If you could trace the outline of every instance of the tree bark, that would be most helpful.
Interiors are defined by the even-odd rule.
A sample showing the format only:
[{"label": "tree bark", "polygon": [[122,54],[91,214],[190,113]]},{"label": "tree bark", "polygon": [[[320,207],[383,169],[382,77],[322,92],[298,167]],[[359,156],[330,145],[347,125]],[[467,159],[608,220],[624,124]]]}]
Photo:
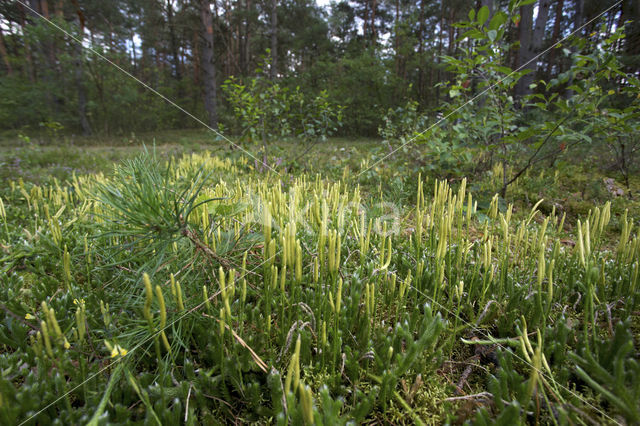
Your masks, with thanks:
[{"label": "tree bark", "polygon": [[26,12],[24,6],[20,3],[20,23],[22,31],[22,35],[25,58],[25,72],[29,79],[30,83],[35,83],[36,77],[33,54],[27,33],[27,29]]},{"label": "tree bark", "polygon": [[54,12],[57,18],[62,19],[63,19],[64,16],[63,0],[57,0],[54,4]]},{"label": "tree bark", "polygon": [[400,45],[399,22],[400,16],[399,7],[399,0],[395,0],[395,11],[394,28],[395,38],[394,42],[395,46],[395,71],[397,76],[401,75],[400,74]]},{"label": "tree bark", "polygon": [[[561,26],[563,18],[563,12],[564,0],[557,0],[556,5],[554,21],[553,33],[552,38],[552,43],[557,42],[560,38],[560,34]],[[551,78],[557,55],[557,51],[559,47],[554,47],[549,53],[548,63],[547,70],[547,79]]]},{"label": "tree bark", "polygon": [[0,26],[0,55],[1,55],[7,69],[7,76],[11,76],[13,72],[11,64],[9,60],[8,54],[6,48],[2,31],[2,29]]},{"label": "tree bark", "polygon": [[251,0],[246,0],[246,8],[245,31],[245,40],[243,52],[244,58],[245,69],[244,70],[245,75],[248,75],[250,72],[251,54],[250,56],[251,48],[251,31],[252,5]]},{"label": "tree bark", "polygon": [[270,12],[271,16],[271,26],[270,30],[271,34],[271,59],[270,76],[273,81],[277,78],[278,58],[278,48],[277,27],[278,23],[277,14],[277,0],[271,0],[271,8]]},{"label": "tree bark", "polygon": [[200,80],[201,57],[199,37],[199,32],[196,27],[193,32],[194,32],[193,37],[193,80],[196,85],[198,85]]},{"label": "tree bark", "polygon": [[365,5],[363,19],[363,34],[365,47],[367,47],[368,43],[368,35],[369,13],[369,0],[365,0]]},{"label": "tree bark", "polygon": [[[92,132],[87,116],[87,99],[86,90],[84,84],[83,59],[83,47],[81,43],[73,42],[75,46],[75,56],[74,60],[75,70],[75,81],[78,98],[78,116],[82,130],[84,135],[90,135]],[[84,14],[80,8],[77,0],[71,0],[76,10],[77,23],[79,30],[79,37],[81,41],[84,37],[85,19]]]},{"label": "tree bark", "polygon": [[171,0],[166,0],[167,16],[167,22],[169,33],[169,39],[173,65],[174,69],[174,73],[175,79],[179,81],[182,79],[182,75],[180,66],[179,53],[179,48],[178,43],[175,32],[174,15],[173,5]]},{"label": "tree bark", "polygon": [[640,5],[637,0],[625,0],[622,5],[621,18],[621,22],[631,21],[627,24],[625,24],[625,32],[626,36],[623,41],[624,45],[624,52],[626,56],[624,59],[625,65],[628,72],[637,72],[640,67]]},{"label": "tree bark", "polygon": [[449,11],[448,27],[449,32],[448,37],[448,54],[452,56],[455,52],[454,44],[455,42],[455,27],[453,26],[455,22],[454,21],[455,13],[453,8],[450,8]]},{"label": "tree bark", "polygon": [[[424,96],[424,43],[426,27],[425,22],[425,0],[421,0],[420,5],[419,19],[418,42],[419,43],[418,48],[418,99],[421,103]],[[434,68],[432,64],[430,71],[433,72]]]},{"label": "tree bark", "polygon": [[[574,30],[576,30],[582,26],[584,21],[584,0],[576,0],[574,1],[575,5],[575,15]],[[582,35],[579,32],[578,35]]]},{"label": "tree bark", "polygon": [[[441,62],[442,52],[443,52],[444,38],[445,6],[445,0],[441,0],[440,8],[441,8],[439,29],[438,40],[438,47],[436,60],[438,65],[437,68],[437,82],[443,81]],[[439,104],[440,98],[440,86],[437,85],[435,88],[436,96],[436,104]]]},{"label": "tree bark", "polygon": [[520,11],[521,19],[519,23],[519,36],[520,46],[518,52],[518,56],[517,69],[523,70],[527,69],[533,71],[520,78],[516,86],[515,93],[517,97],[522,97],[530,92],[529,85],[533,80],[533,72],[536,69],[535,64],[527,64],[534,57],[533,44],[533,3],[525,6],[521,6]]},{"label": "tree bark", "polygon": [[377,34],[375,24],[376,14],[377,4],[376,0],[372,0],[371,19],[371,42],[373,47],[377,46]]},{"label": "tree bark", "polygon": [[[551,0],[540,0],[538,7],[538,13],[533,31],[532,50],[532,54],[535,55],[539,54],[544,46],[545,36],[545,31],[548,20],[550,6],[551,4]],[[530,73],[532,81],[533,79],[534,75]]]},{"label": "tree bark", "polygon": [[213,25],[212,15],[210,7],[210,0],[199,0],[200,4],[200,14],[202,26],[202,37],[203,41],[202,52],[202,63],[204,94],[204,105],[208,115],[208,124],[214,129],[217,125],[218,118],[217,115],[217,99],[216,76],[214,57],[214,48]]}]

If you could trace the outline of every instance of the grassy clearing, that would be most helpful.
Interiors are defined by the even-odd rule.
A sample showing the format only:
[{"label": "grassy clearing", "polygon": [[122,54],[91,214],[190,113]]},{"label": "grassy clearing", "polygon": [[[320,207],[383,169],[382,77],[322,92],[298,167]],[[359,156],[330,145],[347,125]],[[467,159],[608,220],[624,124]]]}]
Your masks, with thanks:
[{"label": "grassy clearing", "polygon": [[[51,171],[50,164],[85,164],[87,158],[96,158],[85,170],[105,174],[67,174],[58,178],[13,180],[1,192],[0,314],[3,318],[0,391],[1,423],[99,422],[200,423],[232,422],[343,424],[347,421],[411,424],[473,421],[479,424],[533,422],[564,424],[639,422],[640,389],[638,333],[640,242],[633,202],[614,200],[579,214],[554,201],[536,203],[540,191],[562,198],[562,174],[532,174],[512,188],[515,207],[490,194],[500,170],[477,182],[413,179],[407,156],[358,176],[354,170],[386,154],[383,150],[366,153],[374,144],[368,141],[343,149],[339,140],[323,146],[281,176],[257,173],[255,165],[235,151],[221,159],[183,141],[177,145],[159,145],[156,154],[136,155],[140,148],[31,148],[30,170]],[[110,161],[114,151],[122,161],[114,172]],[[303,172],[321,166],[326,178]],[[290,152],[285,144],[273,148],[273,155]]]}]

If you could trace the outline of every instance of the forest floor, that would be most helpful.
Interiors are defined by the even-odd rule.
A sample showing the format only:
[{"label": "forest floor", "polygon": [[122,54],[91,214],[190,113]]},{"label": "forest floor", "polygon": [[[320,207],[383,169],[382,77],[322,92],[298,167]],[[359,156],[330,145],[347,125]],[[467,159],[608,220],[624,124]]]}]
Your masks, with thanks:
[{"label": "forest floor", "polygon": [[[0,138],[0,319],[6,326],[0,330],[0,424],[28,421],[46,424],[57,418],[64,423],[155,421],[170,424],[181,422],[335,423],[440,424],[474,419],[478,424],[523,422],[593,424],[640,421],[637,402],[640,391],[639,349],[640,261],[638,178],[634,177],[630,192],[615,195],[620,183],[595,167],[591,157],[525,173],[501,199],[495,194],[502,181],[499,167],[467,176],[422,172],[430,162],[417,146],[397,150],[377,139],[334,139],[318,144],[302,157],[305,145],[289,140],[268,145],[271,172],[239,149],[199,131],[176,131],[117,138]],[[261,159],[260,145],[248,144],[243,147]]]},{"label": "forest floor", "polygon": [[[188,153],[208,151],[215,155],[236,158],[244,154],[252,154],[258,159],[262,158],[262,147],[257,144],[239,144],[246,152],[206,131],[188,129],[146,133],[124,137],[92,136],[88,137],[51,137],[43,136],[30,138],[11,136],[0,137],[0,180],[17,179],[38,183],[54,177],[60,180],[69,179],[74,174],[107,173],[113,170],[113,165],[121,160],[134,157],[146,148],[155,149],[160,156],[166,158]],[[366,138],[332,138],[316,144],[303,156],[297,160],[296,166],[303,166],[311,173],[324,173],[329,169],[337,169],[349,164],[352,168],[358,166],[360,160],[372,152],[380,150],[381,140]],[[269,156],[273,163],[286,163],[297,158],[309,145],[290,140],[274,142],[269,145]]]},{"label": "forest floor", "polygon": [[[166,159],[206,151],[217,156],[235,159],[245,156],[261,173],[268,169],[258,164],[262,158],[262,145],[257,143],[241,143],[235,146],[206,130],[187,129],[153,132],[123,136],[46,136],[24,137],[11,134],[0,135],[0,182],[22,179],[26,182],[43,183],[54,178],[62,182],[76,175],[102,173],[108,175],[113,172],[115,164],[134,157],[146,149],[155,151],[160,158]],[[346,174],[356,174],[365,192],[385,193],[390,201],[405,201],[412,195],[418,174],[430,179],[446,179],[451,182],[459,181],[461,177],[437,172],[424,172],[424,165],[430,161],[421,153],[421,147],[409,145],[404,149],[398,149],[400,144],[391,145],[377,138],[344,138],[340,137],[309,144],[295,140],[281,140],[268,143],[269,164],[283,176],[305,173],[336,179],[342,178]],[[560,165],[532,170],[510,188],[502,204],[513,203],[517,211],[522,210],[541,199],[545,200],[539,208],[550,213],[555,205],[557,212],[566,212],[568,225],[595,206],[611,200],[613,212],[620,214],[627,208],[631,214],[640,215],[640,175],[631,176],[629,189],[625,188],[620,177],[615,171],[602,169],[597,152],[585,155],[568,156],[569,161]],[[486,208],[500,187],[499,176],[495,176],[495,171],[491,170],[479,173],[465,173],[482,209]]]}]

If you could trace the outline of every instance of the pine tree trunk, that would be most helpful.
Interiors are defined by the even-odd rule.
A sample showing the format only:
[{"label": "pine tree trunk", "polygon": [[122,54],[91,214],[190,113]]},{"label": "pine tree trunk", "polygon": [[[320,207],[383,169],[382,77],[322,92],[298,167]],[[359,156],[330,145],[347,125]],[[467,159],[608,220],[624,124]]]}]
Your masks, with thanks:
[{"label": "pine tree trunk", "polygon": [[167,14],[167,24],[169,32],[169,39],[175,78],[179,81],[182,79],[182,75],[180,66],[179,55],[179,47],[177,39],[175,32],[175,26],[173,16],[173,5],[171,0],[166,0]]},{"label": "pine tree trunk", "polygon": [[377,36],[375,24],[376,14],[377,5],[376,0],[372,0],[371,19],[371,42],[373,47],[377,46]]},{"label": "pine tree trunk", "polygon": [[0,55],[1,55],[7,69],[7,76],[11,76],[13,72],[12,68],[5,45],[4,38],[1,27],[0,28]]},{"label": "pine tree trunk", "polygon": [[[424,52],[425,24],[424,20],[425,20],[424,12],[425,0],[421,0],[420,4],[419,21],[418,44],[419,42],[418,51],[418,99],[420,103],[424,97]],[[433,64],[430,68],[430,72],[433,73]]]},{"label": "pine tree trunk", "polygon": [[[535,55],[539,54],[542,50],[544,46],[545,36],[545,31],[548,20],[550,5],[551,7],[551,0],[540,0],[538,7],[538,13],[533,31],[532,50],[532,54]],[[534,76],[532,72],[531,76],[532,82]]]},{"label": "pine tree trunk", "polygon": [[277,14],[277,0],[271,0],[271,11],[270,9],[271,20],[270,24],[271,24],[270,32],[271,40],[271,59],[270,76],[272,80],[275,80],[277,76],[278,62],[278,48],[277,27],[278,23]]},{"label": "pine tree trunk", "polygon": [[[560,40],[560,34],[561,26],[563,18],[563,12],[564,0],[557,0],[556,5],[554,21],[553,33],[552,38],[552,42],[555,43]],[[558,46],[550,50],[548,61],[547,74],[546,78],[549,79],[551,78],[553,72],[553,68],[557,57]],[[560,72],[560,68],[559,67],[556,74]]]},{"label": "pine tree trunk", "polygon": [[[574,31],[581,27],[583,25],[584,21],[584,0],[576,0],[574,1],[575,5],[575,14]],[[577,35],[581,35],[580,31]]]},{"label": "pine tree trunk", "polygon": [[[75,82],[78,99],[78,118],[84,135],[90,135],[92,132],[87,115],[87,99],[86,90],[84,85],[83,54],[83,47],[81,43],[73,42],[75,46],[75,55],[74,59],[75,73]],[[84,14],[80,8],[77,0],[71,0],[76,9],[76,21],[79,31],[79,39],[83,40],[84,36],[85,22]]]},{"label": "pine tree trunk", "polygon": [[202,52],[202,63],[204,94],[204,105],[208,115],[208,124],[214,129],[217,125],[218,118],[217,115],[217,101],[216,78],[216,74],[214,58],[214,48],[213,25],[212,14],[210,8],[210,0],[200,0],[200,11],[202,27],[202,37],[203,41]]},{"label": "pine tree trunk", "polygon": [[34,66],[33,54],[29,40],[27,36],[27,27],[26,14],[24,6],[20,3],[20,23],[22,31],[22,35],[24,51],[25,55],[25,73],[28,77],[31,83],[35,83],[36,79],[35,67]]},{"label": "pine tree trunk", "polygon": [[527,63],[534,57],[533,44],[533,4],[528,4],[520,8],[521,19],[519,23],[519,37],[520,45],[518,53],[518,57],[517,68],[521,70],[530,69],[532,72],[522,77],[518,82],[515,89],[515,93],[517,97],[522,97],[530,92],[529,86],[533,80],[533,73],[535,69],[535,64]]}]

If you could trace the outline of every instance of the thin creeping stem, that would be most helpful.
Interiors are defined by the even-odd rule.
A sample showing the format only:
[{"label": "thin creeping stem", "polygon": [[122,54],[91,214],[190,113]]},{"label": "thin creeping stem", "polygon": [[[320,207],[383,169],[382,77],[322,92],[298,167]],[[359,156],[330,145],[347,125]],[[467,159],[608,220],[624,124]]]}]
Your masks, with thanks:
[{"label": "thin creeping stem", "polygon": [[623,0],[618,1],[584,24],[570,33],[570,34],[559,40],[549,47],[541,52],[525,63],[521,65],[516,69],[479,93],[455,109],[444,116],[424,130],[412,137],[397,148],[358,173],[355,178],[357,178],[394,154],[398,151],[449,119],[453,115],[491,90],[515,74],[519,72],[543,55],[555,48],[581,30],[597,20],[602,16],[622,3]]},{"label": "thin creeping stem", "polygon": [[280,177],[280,173],[272,167],[260,160],[250,152],[234,142],[229,138],[219,131],[213,128],[202,120],[181,106],[141,80],[96,50],[89,46],[84,46],[82,37],[78,38],[38,12],[21,0],[16,0],[16,2],[30,10],[34,14],[55,28],[63,33],[68,37],[78,43],[84,48],[88,50],[114,67],[127,76],[134,80],[145,88],[185,114],[209,130],[246,154],[258,162],[265,166]]},{"label": "thin creeping stem", "polygon": [[[124,359],[129,359],[131,354],[144,345],[152,339],[157,337],[164,331],[187,316],[197,311],[213,299],[217,294],[217,292],[194,307],[189,309],[183,314],[160,329],[148,336],[131,349],[127,354],[118,358],[83,381],[29,417],[17,425],[22,426],[42,413],[85,384],[123,360]],[[255,272],[256,270],[276,257],[280,252],[279,250],[277,253],[265,260],[249,271],[237,278],[237,280],[241,280],[248,275]],[[229,286],[227,285],[225,289]]]}]

